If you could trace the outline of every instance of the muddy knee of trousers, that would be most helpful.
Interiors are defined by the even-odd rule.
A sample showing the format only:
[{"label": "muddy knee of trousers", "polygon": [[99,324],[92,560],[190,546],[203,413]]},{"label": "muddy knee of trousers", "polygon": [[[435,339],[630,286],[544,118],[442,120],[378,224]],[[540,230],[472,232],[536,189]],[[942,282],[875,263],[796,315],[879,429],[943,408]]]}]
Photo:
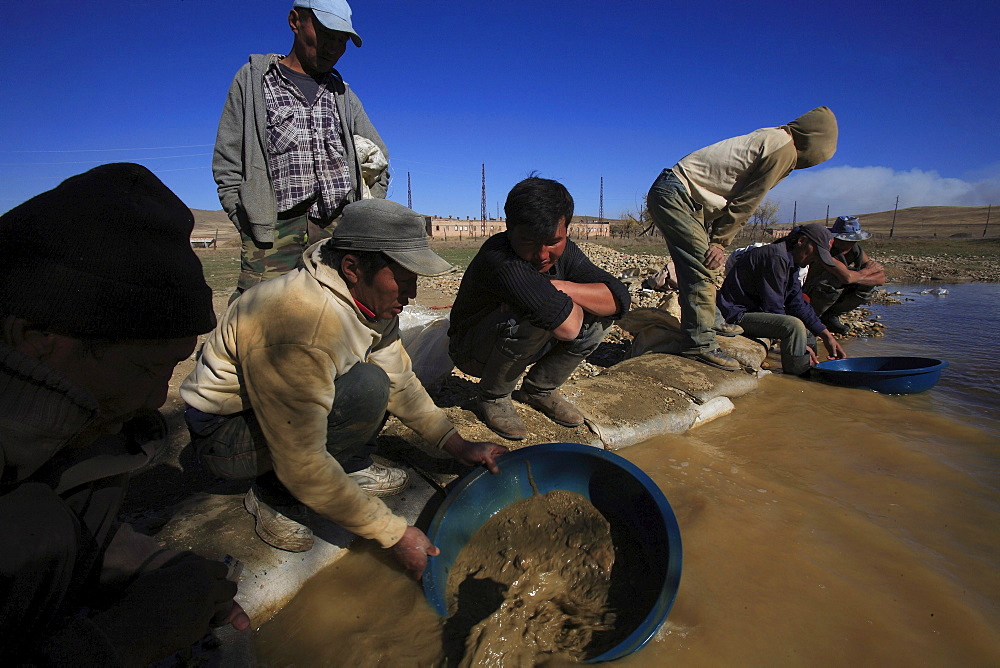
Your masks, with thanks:
[{"label": "muddy knee of trousers", "polygon": [[347,420],[356,423],[380,422],[387,408],[390,391],[390,382],[387,373],[375,364],[359,362],[347,372],[336,379],[334,384],[335,392],[333,407],[331,414],[331,420]]}]

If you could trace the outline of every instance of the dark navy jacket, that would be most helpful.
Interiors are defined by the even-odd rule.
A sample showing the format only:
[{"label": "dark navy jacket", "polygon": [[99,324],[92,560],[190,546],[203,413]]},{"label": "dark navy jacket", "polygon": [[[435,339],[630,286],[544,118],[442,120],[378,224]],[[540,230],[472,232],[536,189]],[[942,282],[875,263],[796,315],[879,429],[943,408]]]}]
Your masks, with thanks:
[{"label": "dark navy jacket", "polygon": [[717,306],[728,323],[738,323],[746,312],[756,312],[791,315],[799,318],[812,333],[819,334],[826,329],[810,305],[804,301],[798,276],[798,270],[786,243],[782,240],[762,246],[748,249],[740,255],[729,271],[723,284],[717,295]]}]

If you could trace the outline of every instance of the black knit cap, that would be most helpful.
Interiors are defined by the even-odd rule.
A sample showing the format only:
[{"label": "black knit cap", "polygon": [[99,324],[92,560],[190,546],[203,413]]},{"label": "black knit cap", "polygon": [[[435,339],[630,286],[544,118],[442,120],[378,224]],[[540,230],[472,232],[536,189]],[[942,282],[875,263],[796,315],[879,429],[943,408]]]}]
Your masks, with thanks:
[{"label": "black knit cap", "polygon": [[0,216],[0,249],[4,250],[0,278],[0,316],[13,315],[68,335],[112,340],[181,338],[207,332],[216,326],[211,289],[205,282],[200,261],[189,244],[194,218],[183,202],[146,168],[130,162],[103,165],[71,178]]}]

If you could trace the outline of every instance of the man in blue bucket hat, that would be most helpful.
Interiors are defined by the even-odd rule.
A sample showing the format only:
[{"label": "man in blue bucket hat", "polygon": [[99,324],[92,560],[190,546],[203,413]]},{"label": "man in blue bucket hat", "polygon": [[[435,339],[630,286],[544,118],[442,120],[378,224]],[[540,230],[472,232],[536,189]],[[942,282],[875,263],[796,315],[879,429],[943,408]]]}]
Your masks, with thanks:
[{"label": "man in blue bucket hat", "polygon": [[830,230],[834,238],[831,254],[837,261],[835,265],[829,266],[820,262],[811,263],[803,291],[817,315],[831,332],[843,335],[850,331],[851,326],[840,321],[840,316],[872,300],[875,288],[886,283],[883,264],[870,259],[858,242],[869,239],[871,234],[861,228],[859,219],[855,216],[839,216]]},{"label": "man in blue bucket hat", "polygon": [[221,205],[242,235],[241,271],[234,297],[257,283],[279,276],[299,266],[302,253],[310,244],[327,237],[348,203],[367,198],[385,198],[389,180],[388,151],[357,96],[335,68],[350,42],[360,48],[363,42],[353,26],[351,8],[345,0],[295,0],[287,19],[295,38],[288,54],[254,54],[235,75],[220,119],[212,165]]}]

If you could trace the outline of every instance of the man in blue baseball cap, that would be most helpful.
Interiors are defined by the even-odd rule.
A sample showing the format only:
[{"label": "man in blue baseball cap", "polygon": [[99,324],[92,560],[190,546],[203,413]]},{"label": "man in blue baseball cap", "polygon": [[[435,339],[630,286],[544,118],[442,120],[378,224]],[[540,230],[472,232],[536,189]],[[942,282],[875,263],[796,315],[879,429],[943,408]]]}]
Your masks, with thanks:
[{"label": "man in blue baseball cap", "polygon": [[803,291],[815,312],[830,331],[836,334],[847,334],[852,326],[840,321],[840,316],[860,306],[871,302],[876,287],[884,284],[886,279],[883,265],[869,257],[857,242],[869,239],[871,234],[861,228],[859,219],[855,216],[840,216],[829,230],[834,238],[831,254],[837,262],[831,266],[817,262],[811,263]]},{"label": "man in blue baseball cap", "polygon": [[365,198],[384,198],[389,184],[388,151],[359,100],[334,67],[346,51],[348,41],[360,48],[362,41],[353,25],[351,8],[345,0],[295,0],[287,18],[295,39],[288,54],[252,55],[233,80],[219,125],[213,160],[213,171],[221,204],[242,236],[241,269],[236,295],[256,284],[287,272],[299,265],[303,251],[312,243],[327,237],[347,204]]}]

